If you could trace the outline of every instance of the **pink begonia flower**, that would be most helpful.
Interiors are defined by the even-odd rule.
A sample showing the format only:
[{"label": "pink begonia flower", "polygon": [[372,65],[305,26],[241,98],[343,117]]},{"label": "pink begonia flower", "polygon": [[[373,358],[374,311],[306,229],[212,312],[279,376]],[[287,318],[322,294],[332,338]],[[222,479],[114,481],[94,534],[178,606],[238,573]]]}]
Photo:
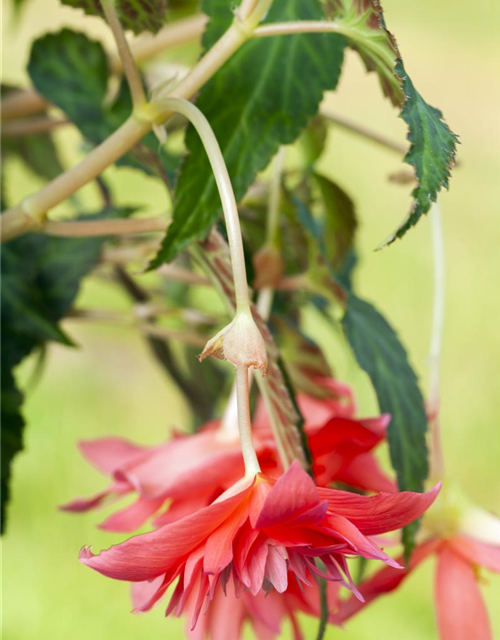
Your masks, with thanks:
[{"label": "pink begonia flower", "polygon": [[[389,493],[368,497],[316,486],[298,463],[294,463],[277,481],[263,474],[239,482],[210,505],[155,531],[134,537],[95,556],[88,548],[83,548],[79,556],[82,563],[111,578],[133,582],[142,582],[162,578],[154,594],[140,608],[141,612],[150,609],[172,584],[178,580],[165,614],[174,612],[179,615],[185,610],[190,597],[195,599],[191,617],[191,628],[195,627],[203,606],[213,600],[218,584],[225,589],[232,577],[236,598],[247,590],[254,596],[264,591],[286,592],[289,585],[289,575],[308,587],[317,575],[339,583],[357,593],[348,569],[347,558],[358,556],[381,561],[395,568],[401,567],[369,538],[407,525],[421,516],[434,501],[440,489],[439,485],[425,494],[405,493]],[[316,559],[321,560],[323,569],[316,567]]]},{"label": "pink begonia flower", "polygon": [[424,526],[430,534],[415,550],[406,571],[397,571],[388,565],[358,586],[365,603],[353,597],[340,603],[339,611],[334,617],[334,621],[340,624],[346,621],[380,596],[396,589],[418,565],[431,555],[436,555],[435,598],[437,623],[440,640],[493,640],[487,612],[478,584],[479,580],[478,569],[482,567],[500,574],[500,519],[468,503],[457,487],[445,483],[439,499],[424,518]]},{"label": "pink begonia flower", "polygon": [[[156,517],[154,524],[159,526],[172,522],[209,504],[242,476],[244,472],[238,434],[230,437],[218,430],[219,421],[211,421],[196,434],[190,435],[177,434],[165,444],[154,447],[140,447],[121,439],[111,437],[79,443],[82,453],[98,470],[112,479],[111,486],[88,499],[79,498],[61,507],[64,511],[81,512],[101,506],[112,499],[118,499],[127,494],[136,493],[137,498],[132,504],[114,513],[101,524],[100,528],[111,531],[131,532],[141,527],[165,505],[168,509]],[[374,419],[354,420],[356,409],[350,388],[335,381],[319,379],[316,384],[332,396],[320,400],[299,394],[298,401],[306,420],[305,426],[314,460],[313,471],[319,485],[326,485],[336,481],[369,491],[395,491],[395,485],[379,468],[372,451],[384,438],[389,416],[385,415]],[[277,475],[280,471],[275,444],[263,405],[259,405],[254,422],[254,442],[262,469],[272,475]]]},{"label": "pink begonia flower", "polygon": [[[225,588],[219,583],[216,587],[208,611],[200,616],[195,628],[191,630],[189,622],[186,626],[186,637],[190,640],[236,640],[241,637],[243,624],[247,621],[251,624],[254,633],[258,640],[273,640],[281,634],[283,621],[289,620],[291,626],[294,640],[304,640],[297,615],[299,612],[316,617],[320,617],[320,595],[317,583],[313,582],[310,586],[298,583],[293,576],[289,576],[288,587],[284,593],[280,594],[274,590],[253,595],[247,590],[243,591],[240,596],[236,598],[232,576]],[[161,576],[153,581],[132,583],[132,601],[136,611],[141,611],[157,590],[163,580]],[[329,581],[327,585],[327,603],[330,611],[336,611],[339,587],[338,583]],[[186,619],[190,621],[196,602],[194,590],[186,602]]]}]

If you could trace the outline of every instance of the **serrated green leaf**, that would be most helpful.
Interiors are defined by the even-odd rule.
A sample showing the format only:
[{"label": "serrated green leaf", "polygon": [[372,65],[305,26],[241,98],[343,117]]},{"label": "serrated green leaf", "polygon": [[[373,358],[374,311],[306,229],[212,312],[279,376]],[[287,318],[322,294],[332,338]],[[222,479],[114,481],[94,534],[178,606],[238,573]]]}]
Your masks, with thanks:
[{"label": "serrated green leaf", "polygon": [[[428,472],[427,447],[426,443],[427,421],[423,397],[419,388],[417,378],[410,364],[405,350],[395,332],[382,315],[370,304],[350,294],[347,301],[347,308],[342,322],[345,333],[360,366],[369,375],[375,390],[381,412],[392,414],[388,429],[388,439],[392,466],[396,471],[399,490],[422,492]],[[417,525],[412,525],[405,533],[406,554],[410,554]]]},{"label": "serrated green leaf", "polygon": [[454,162],[458,138],[450,129],[444,121],[441,111],[427,104],[416,89],[404,68],[403,61],[399,60],[396,66],[396,71],[403,81],[403,87],[406,99],[401,115],[409,128],[408,139],[411,143],[410,149],[405,157],[404,161],[414,167],[418,183],[412,194],[414,200],[410,213],[406,219],[382,246],[391,243],[397,238],[401,238],[411,227],[415,225],[423,214],[427,213],[442,187],[448,189],[451,169]]},{"label": "serrated green leaf", "polygon": [[[69,345],[73,344],[58,324],[76,297],[81,280],[94,266],[98,258],[104,238],[87,238],[77,239],[55,238],[34,234],[28,234],[3,245],[1,255],[2,286],[1,291],[1,327],[2,416],[2,515],[8,498],[8,488],[12,458],[22,447],[22,430],[24,423],[20,411],[23,397],[15,385],[13,369],[35,349],[50,340]],[[113,216],[117,213],[106,211],[104,215]],[[5,525],[5,514],[1,521]]]},{"label": "serrated green leaf", "polygon": [[[118,15],[122,26],[127,30],[132,30],[136,35],[146,30],[155,33],[164,25],[166,18],[167,4],[166,0],[116,0],[115,2]],[[76,8],[83,9],[86,14],[91,15],[98,15],[103,17],[103,13],[100,0],[61,0],[63,4]]]},{"label": "serrated green leaf", "polygon": [[[47,35],[35,41],[31,53],[28,70],[35,87],[47,100],[61,108],[89,141],[96,145],[102,142],[125,121],[132,111],[132,103],[126,80],[122,81],[113,102],[108,104],[106,100],[109,69],[106,55],[101,44],[88,38],[85,34],[66,29],[56,33]],[[129,166],[143,171],[148,175],[158,176],[168,183],[173,182],[179,162],[178,158],[172,156],[161,147],[153,133],[149,133],[142,141],[116,163],[120,166]]]},{"label": "serrated green leaf", "polygon": [[[306,125],[309,118],[316,114],[324,91],[334,89],[338,81],[343,60],[344,38],[335,34],[310,34],[251,40],[242,46],[201,91],[196,103],[208,119],[220,144],[229,172],[237,200],[242,198],[258,173],[265,168],[280,146],[294,141]],[[193,240],[203,238],[221,213],[221,204],[207,156],[195,131],[191,126],[185,139],[189,154],[182,167],[175,194],[174,220],[153,266],[170,261]],[[321,19],[322,5],[316,0],[281,0],[274,3],[267,17],[268,22],[305,19]],[[227,5],[228,16],[231,7]]]}]

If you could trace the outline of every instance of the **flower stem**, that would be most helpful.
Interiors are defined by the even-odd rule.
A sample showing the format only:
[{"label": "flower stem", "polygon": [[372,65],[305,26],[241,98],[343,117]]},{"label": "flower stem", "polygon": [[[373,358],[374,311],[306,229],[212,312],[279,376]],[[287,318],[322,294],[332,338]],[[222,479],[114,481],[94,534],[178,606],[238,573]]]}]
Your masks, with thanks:
[{"label": "flower stem", "polygon": [[177,112],[185,116],[193,125],[197,131],[204,146],[212,168],[220,196],[226,225],[231,257],[236,299],[236,311],[249,311],[250,305],[241,230],[236,201],[225,161],[216,138],[208,121],[201,111],[193,104],[185,100],[177,98],[166,98],[150,105],[153,115],[164,110]]},{"label": "flower stem", "polygon": [[117,14],[114,0],[103,0],[101,4],[104,14],[114,36],[120,58],[122,62],[123,68],[131,94],[134,107],[138,107],[146,102],[146,98],[139,73],[121,24]]},{"label": "flower stem", "polygon": [[251,424],[249,400],[249,392],[248,367],[236,367],[236,392],[237,398],[238,420],[241,447],[244,460],[246,477],[252,477],[261,471],[259,463],[253,446]]},{"label": "flower stem", "polygon": [[[171,49],[188,43],[200,37],[202,34],[207,22],[207,16],[203,14],[198,14],[166,25],[156,34],[144,33],[137,40],[130,42],[130,49],[137,65],[158,54]],[[110,62],[112,71],[116,73],[121,72],[123,67],[121,58],[117,56],[111,58]]]},{"label": "flower stem", "polygon": [[440,362],[444,321],[445,293],[445,255],[440,207],[438,201],[432,205],[430,214],[433,250],[434,278],[434,295],[431,340],[428,362],[429,366],[429,396],[428,401],[429,423],[431,435],[431,456],[430,461],[431,477],[436,480],[444,477],[444,461],[441,438],[440,425]]},{"label": "flower stem", "polygon": [[82,221],[46,221],[38,231],[48,235],[63,237],[96,237],[110,235],[129,235],[145,233],[164,232],[168,225],[167,220],[161,217],[152,217],[148,218],[121,219]]}]

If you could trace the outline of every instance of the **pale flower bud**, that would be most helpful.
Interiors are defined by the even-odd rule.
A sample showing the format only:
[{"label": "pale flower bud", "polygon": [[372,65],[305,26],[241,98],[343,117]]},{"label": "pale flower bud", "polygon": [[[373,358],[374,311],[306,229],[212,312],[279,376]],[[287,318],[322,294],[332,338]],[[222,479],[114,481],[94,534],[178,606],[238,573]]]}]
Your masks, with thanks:
[{"label": "pale flower bud", "polygon": [[267,368],[267,353],[264,340],[249,310],[248,312],[238,312],[230,324],[220,331],[215,337],[208,341],[200,357],[201,362],[206,357],[210,356],[231,362],[235,367],[252,367],[261,369],[265,375]]}]

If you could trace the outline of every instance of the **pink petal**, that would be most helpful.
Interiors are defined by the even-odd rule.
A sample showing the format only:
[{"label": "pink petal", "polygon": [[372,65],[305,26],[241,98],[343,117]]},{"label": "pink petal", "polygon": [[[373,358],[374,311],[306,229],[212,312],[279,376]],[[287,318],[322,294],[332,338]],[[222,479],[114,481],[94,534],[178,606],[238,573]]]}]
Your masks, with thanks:
[{"label": "pink petal", "polygon": [[500,573],[500,546],[485,543],[471,537],[465,536],[458,536],[449,540],[449,545],[465,559],[470,563],[490,570],[495,572]]},{"label": "pink petal", "polygon": [[164,502],[163,498],[151,500],[141,497],[130,505],[121,510],[116,512],[107,518],[104,522],[99,525],[99,529],[115,532],[132,532],[142,527],[157,510],[161,507]]},{"label": "pink petal", "polygon": [[191,436],[178,437],[159,448],[145,459],[121,467],[118,478],[128,480],[144,497],[155,498],[161,496],[174,498],[186,496],[199,489],[200,483],[204,486],[217,486],[225,488],[244,474],[243,461],[238,441],[227,442],[220,440],[216,431],[206,430]]},{"label": "pink petal", "polygon": [[328,511],[345,517],[358,528],[364,535],[375,535],[404,527],[420,517],[436,499],[441,487],[440,483],[426,493],[422,494],[410,492],[392,493],[381,493],[374,496],[368,497],[348,492],[324,488],[317,488],[320,498],[328,501]]},{"label": "pink petal", "polygon": [[226,521],[221,524],[208,538],[205,547],[203,565],[204,573],[218,575],[233,559],[233,541],[238,531],[248,517],[249,506],[248,502],[242,504],[233,511]]},{"label": "pink petal", "polygon": [[131,588],[131,597],[134,608],[136,612],[147,610],[151,607],[147,606],[151,600],[157,593],[164,581],[164,576],[162,575],[150,581],[132,583]]},{"label": "pink petal", "polygon": [[131,463],[133,461],[139,459],[153,449],[143,448],[128,441],[120,438],[112,437],[79,442],[79,447],[82,453],[92,465],[105,475],[111,475],[118,468],[123,465]]},{"label": "pink petal", "polygon": [[246,497],[251,490],[250,486],[243,492],[225,500],[211,505],[187,517],[152,532],[134,537],[119,545],[114,546],[94,556],[87,547],[80,552],[80,561],[108,577],[135,582],[149,580],[169,571],[180,563],[229,516]]},{"label": "pink petal", "polygon": [[477,584],[474,568],[451,548],[446,544],[439,553],[436,578],[437,622],[441,640],[490,640],[492,637],[486,608]]},{"label": "pink petal", "polygon": [[131,489],[128,484],[116,482],[103,491],[88,498],[78,498],[68,503],[59,506],[60,510],[64,511],[80,513],[102,506],[103,503],[129,493]]},{"label": "pink petal", "polygon": [[[389,566],[384,567],[372,576],[358,585],[358,589],[365,602],[361,602],[356,596],[352,595],[346,600],[340,601],[338,613],[334,615],[334,620],[337,624],[341,624],[346,621],[379,597],[393,591],[403,582],[413,569],[432,553],[436,550],[437,546],[440,544],[439,540],[431,540],[416,548],[412,555],[409,568],[402,571]],[[400,564],[404,564],[404,559],[401,557],[396,560]]]},{"label": "pink petal", "polygon": [[58,508],[63,511],[73,512],[78,513],[87,511],[96,508],[101,505],[106,498],[111,495],[111,489],[107,489],[99,493],[98,493],[91,497],[87,498],[77,498],[65,504],[59,506]]},{"label": "pink petal", "polygon": [[331,514],[329,513],[325,519],[323,526],[324,528],[328,527],[328,531],[335,536],[345,540],[351,547],[354,552],[368,559],[380,560],[397,569],[402,568],[400,564],[380,549],[368,538],[352,523],[344,517],[337,514]]},{"label": "pink petal", "polygon": [[265,576],[274,587],[278,593],[282,593],[286,591],[288,584],[288,575],[287,562],[279,552],[277,548],[272,545],[269,545],[266,565],[265,570]]},{"label": "pink petal", "polygon": [[274,526],[311,509],[319,504],[318,492],[313,480],[302,468],[298,462],[294,461],[287,471],[279,479],[269,492],[255,527],[260,528]]},{"label": "pink petal", "polygon": [[[153,523],[156,527],[163,526],[185,517],[210,504],[214,498],[213,492],[210,488],[210,492],[206,493],[201,491],[194,495],[187,496],[174,501],[170,504],[167,510],[156,518]],[[159,498],[163,501],[163,498]]]}]

